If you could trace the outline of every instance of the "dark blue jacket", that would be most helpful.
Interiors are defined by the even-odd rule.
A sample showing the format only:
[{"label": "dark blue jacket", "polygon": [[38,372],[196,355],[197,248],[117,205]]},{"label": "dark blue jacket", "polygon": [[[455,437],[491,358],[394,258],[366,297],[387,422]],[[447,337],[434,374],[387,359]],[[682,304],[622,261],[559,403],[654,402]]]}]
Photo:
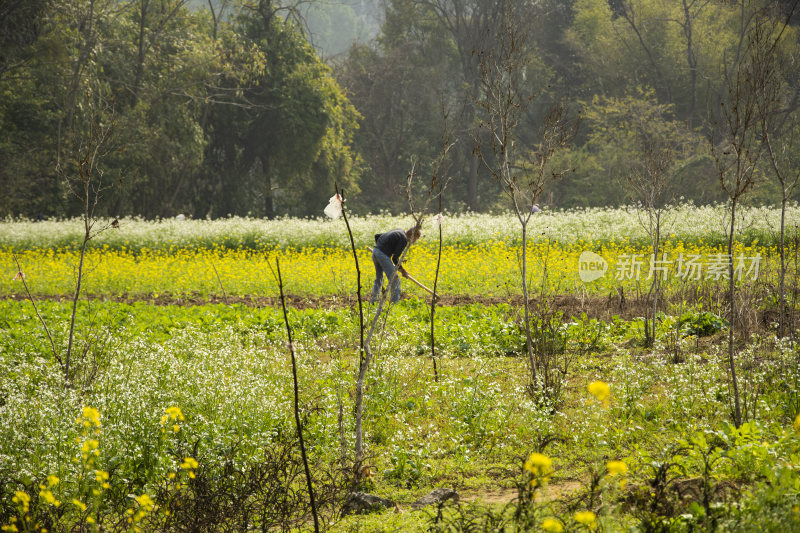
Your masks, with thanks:
[{"label": "dark blue jacket", "polygon": [[400,256],[409,242],[404,231],[400,229],[395,229],[385,233],[375,235],[375,247],[385,254],[390,257],[395,265],[398,263]]}]

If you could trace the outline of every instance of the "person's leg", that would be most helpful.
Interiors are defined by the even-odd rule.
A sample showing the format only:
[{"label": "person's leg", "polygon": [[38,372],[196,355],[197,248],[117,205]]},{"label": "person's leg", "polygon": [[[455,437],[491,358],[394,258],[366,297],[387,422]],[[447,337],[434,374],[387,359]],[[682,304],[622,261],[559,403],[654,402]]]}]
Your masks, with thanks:
[{"label": "person's leg", "polygon": [[401,296],[401,289],[400,278],[399,273],[391,287],[392,291],[392,302],[395,303],[399,301]]},{"label": "person's leg", "polygon": [[[395,265],[392,263],[391,258],[376,248],[373,251],[373,261],[375,265],[377,275],[375,285],[373,288],[373,298],[377,299],[375,286],[377,289],[379,295],[382,280],[380,273],[381,272],[386,275],[387,279],[391,280],[395,270]],[[392,301],[397,302],[400,297],[400,287],[399,276],[392,285],[391,283],[392,297]]]},{"label": "person's leg", "polygon": [[382,254],[379,250],[373,249],[372,257],[374,265],[375,271],[375,279],[370,299],[370,303],[374,303],[380,295],[382,286],[383,269],[380,262],[377,257],[378,253]]}]

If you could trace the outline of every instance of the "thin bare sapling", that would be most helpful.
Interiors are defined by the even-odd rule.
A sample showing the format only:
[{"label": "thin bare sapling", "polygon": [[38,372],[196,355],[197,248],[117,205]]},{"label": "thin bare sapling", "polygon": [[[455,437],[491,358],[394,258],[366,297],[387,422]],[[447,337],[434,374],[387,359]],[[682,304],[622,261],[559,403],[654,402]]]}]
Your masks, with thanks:
[{"label": "thin bare sapling", "polygon": [[285,325],[287,331],[288,347],[291,357],[291,362],[293,382],[293,408],[299,445],[306,478],[307,486],[314,526],[314,531],[317,533],[320,531],[312,479],[303,436],[303,429],[300,416],[299,397],[299,391],[297,365],[292,335],[292,330],[289,321],[286,306],[279,260],[276,257],[276,267],[277,273],[275,276],[279,287],[281,304]]},{"label": "thin bare sapling", "polygon": [[328,208],[326,208],[326,214],[332,218],[338,218],[338,213],[342,216],[347,230],[356,271],[357,293],[357,298],[359,313],[359,360],[363,362],[364,354],[364,320],[362,290],[362,280],[360,266],[358,259],[358,255],[349,221],[347,215],[347,211],[345,205],[345,193],[344,189],[339,189],[338,184],[334,184],[335,196],[331,198]]},{"label": "thin bare sapling", "polygon": [[[325,214],[331,219],[343,218],[350,242],[356,273],[357,297],[359,316],[359,369],[363,365],[365,356],[364,345],[364,319],[361,274],[360,265],[354,239],[347,215],[347,211],[345,207],[345,193],[343,189],[339,189],[338,184],[334,184],[334,196],[329,200],[329,204],[324,210]],[[347,463],[347,453],[344,426],[344,407],[340,393],[337,386],[338,420],[342,467]],[[357,478],[360,471],[360,465],[355,465],[354,471]]]},{"label": "thin bare sapling", "polygon": [[441,190],[439,196],[439,212],[433,218],[435,226],[438,232],[438,245],[437,260],[434,278],[433,289],[433,295],[430,306],[430,334],[431,356],[434,374],[434,381],[438,383],[439,379],[438,368],[436,356],[435,318],[436,305],[438,297],[437,291],[441,262],[443,236],[442,235],[442,230],[443,216],[441,212],[442,200],[441,201]]},{"label": "thin bare sapling", "polygon": [[761,133],[759,112],[768,87],[769,79],[766,69],[770,67],[762,62],[764,52],[773,46],[774,26],[767,18],[760,14],[748,19],[748,25],[741,28],[744,50],[740,60],[731,66],[725,79],[722,98],[712,110],[708,139],[720,186],[728,197],[727,259],[728,265],[728,352],[727,357],[733,401],[731,416],[736,427],[743,423],[734,347],[735,332],[737,320],[735,300],[736,290],[733,259],[738,212],[745,195],[752,190],[759,179],[759,162],[765,147]]},{"label": "thin bare sapling", "polygon": [[[442,225],[444,218],[442,214],[442,203],[444,191],[450,181],[447,164],[449,152],[456,143],[453,137],[452,127],[448,126],[448,113],[443,109],[443,118],[445,125],[445,133],[443,137],[443,148],[439,153],[433,164],[427,195],[421,212],[426,212],[434,199],[439,201],[437,214],[433,216],[433,221],[438,233],[438,244],[437,261],[434,276],[433,290],[429,290],[432,296],[430,304],[430,335],[431,357],[434,374],[434,381],[438,382],[439,377],[438,366],[436,357],[435,316],[436,306],[438,302],[437,288],[441,264],[442,246],[443,242],[442,233]],[[414,174],[412,168],[406,190],[408,204],[413,214],[416,212],[412,183]]]},{"label": "thin bare sapling", "polygon": [[[365,378],[370,364],[374,357],[373,338],[385,328],[386,319],[391,306],[389,302],[382,326],[379,326],[391,290],[382,291],[378,299],[369,328],[364,339],[364,357],[360,364],[356,383],[354,399],[355,423],[355,450],[354,471],[357,482],[360,477],[365,456],[363,441],[363,395]],[[415,168],[413,164],[408,176],[406,190],[411,215],[414,221],[414,225],[411,229],[413,233],[419,234],[430,203],[436,196],[437,185],[441,183],[442,187],[438,189],[440,195],[447,180],[441,180],[440,170],[453,143],[447,137],[443,148],[434,164],[429,193],[425,201],[421,207],[416,204],[412,191],[415,177]],[[404,260],[415,242],[409,241],[399,258],[395,269],[389,280],[389,289],[398,281],[398,277]]]},{"label": "thin bare sapling", "polygon": [[643,130],[642,135],[640,164],[634,166],[626,176],[626,181],[630,192],[640,207],[639,216],[640,225],[647,233],[651,242],[651,272],[652,279],[647,295],[651,305],[645,316],[645,347],[652,347],[655,343],[657,327],[657,317],[661,280],[666,275],[663,271],[662,258],[660,258],[663,228],[670,214],[672,198],[670,192],[677,147],[665,139],[655,139]]},{"label": "thin bare sapling", "polygon": [[[102,160],[118,148],[115,143],[116,115],[112,106],[99,94],[88,89],[83,104],[80,108],[85,111],[80,116],[76,116],[72,126],[64,140],[64,145],[70,148],[62,153],[74,153],[72,158],[62,157],[57,161],[56,170],[63,180],[69,193],[80,203],[83,232],[76,275],[69,326],[67,349],[63,357],[59,360],[67,386],[72,386],[74,370],[73,365],[73,357],[77,310],[82,288],[86,253],[89,242],[99,234],[111,228],[120,228],[117,219],[99,224],[99,220],[96,216],[96,210],[104,193],[113,186],[103,180]],[[88,345],[83,348],[84,355],[89,351]]]},{"label": "thin bare sapling", "polygon": [[479,129],[480,136],[476,140],[476,155],[509,199],[515,215],[520,224],[522,241],[521,268],[526,344],[532,387],[546,388],[541,373],[546,362],[537,356],[531,334],[530,297],[528,285],[528,262],[527,255],[528,227],[536,205],[546,185],[550,182],[558,179],[572,169],[556,168],[553,161],[555,155],[570,144],[576,133],[578,120],[572,119],[566,106],[558,103],[551,105],[540,121],[538,142],[532,147],[522,147],[518,137],[518,129],[530,105],[538,94],[531,92],[525,79],[526,67],[530,61],[529,36],[524,19],[515,16],[511,5],[505,4],[501,24],[487,33],[485,42],[492,43],[478,53],[481,83],[480,95],[476,105],[482,110],[484,117]]},{"label": "thin bare sapling", "polygon": [[[786,35],[786,24],[781,24],[775,31],[776,36],[759,53],[759,75],[762,79],[761,97],[757,100],[759,124],[770,167],[780,187],[781,195],[781,209],[778,247],[780,259],[778,306],[778,336],[784,338],[787,334],[786,285],[786,217],[787,205],[800,181],[800,159],[797,154],[800,147],[800,106],[797,100],[797,89],[792,89],[790,78],[795,75],[800,55],[796,46],[787,53],[779,53],[778,46]],[[799,8],[796,1],[791,7],[790,16]]]}]

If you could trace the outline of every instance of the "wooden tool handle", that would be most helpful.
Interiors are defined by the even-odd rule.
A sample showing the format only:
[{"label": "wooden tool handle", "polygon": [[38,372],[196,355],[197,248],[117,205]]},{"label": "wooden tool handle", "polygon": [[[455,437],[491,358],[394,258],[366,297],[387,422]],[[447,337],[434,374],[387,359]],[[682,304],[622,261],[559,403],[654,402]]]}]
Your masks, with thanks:
[{"label": "wooden tool handle", "polygon": [[409,274],[407,272],[405,277],[420,287],[428,292],[432,295],[434,295],[434,292],[429,288],[418,281]]}]

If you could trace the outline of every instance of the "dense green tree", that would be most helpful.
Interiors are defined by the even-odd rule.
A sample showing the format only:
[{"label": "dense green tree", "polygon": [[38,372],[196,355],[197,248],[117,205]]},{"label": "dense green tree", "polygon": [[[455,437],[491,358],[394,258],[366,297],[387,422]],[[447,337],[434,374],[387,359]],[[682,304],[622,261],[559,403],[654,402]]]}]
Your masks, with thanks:
[{"label": "dense green tree", "polygon": [[[227,48],[233,52],[228,62],[229,69],[219,89],[231,89],[232,100],[214,104],[208,123],[210,142],[207,153],[209,167],[232,178],[236,175],[247,176],[238,182],[232,179],[212,186],[214,190],[231,189],[224,194],[231,200],[227,213],[210,211],[214,215],[251,213],[271,217],[281,212],[302,215],[317,213],[320,200],[330,196],[335,181],[353,193],[357,191],[359,168],[358,158],[350,146],[358,115],[333,78],[330,70],[319,58],[298,27],[280,16],[268,2],[261,2],[253,9],[244,9],[239,14]],[[249,191],[249,202],[241,189]]]},{"label": "dense green tree", "polygon": [[732,57],[736,43],[736,10],[730,4],[697,0],[671,0],[667,2],[652,0],[621,0],[611,3],[604,0],[576,0],[572,26],[564,33],[584,74],[580,83],[592,85],[591,94],[621,97],[637,86],[653,87],[660,101],[674,105],[677,117],[691,124],[702,124],[702,114],[711,96],[720,90],[721,84],[718,67],[726,57]]},{"label": "dense green tree", "polygon": [[42,82],[33,63],[43,63],[50,55],[48,37],[51,27],[47,11],[52,9],[51,0],[0,0],[0,187],[4,192],[0,197],[0,214],[7,215],[28,212],[34,214],[52,214],[50,205],[56,192],[53,188],[54,180],[40,170],[54,165],[52,153],[42,148],[53,144],[56,117],[47,94],[42,91]]},{"label": "dense green tree", "polygon": [[200,121],[203,108],[199,102],[207,95],[203,83],[220,68],[207,32],[207,19],[186,9],[181,1],[172,0],[158,3],[141,0],[130,4],[116,26],[118,41],[117,48],[101,54],[99,60],[113,90],[121,128],[119,134],[126,149],[114,157],[113,166],[119,173],[119,190],[109,207],[114,213],[138,213],[147,216],[168,216],[191,209],[191,182],[203,163],[203,152],[206,140]]},{"label": "dense green tree", "polygon": [[385,32],[380,40],[378,49],[363,45],[352,48],[348,57],[338,68],[338,78],[347,90],[350,99],[362,115],[355,145],[370,164],[361,186],[363,194],[356,202],[361,209],[375,212],[386,209],[395,212],[409,209],[405,192],[408,173],[413,169],[417,175],[427,175],[430,170],[427,165],[434,160],[441,146],[446,115],[451,111],[446,100],[452,73],[449,62],[449,42],[442,38],[437,25],[423,25],[414,33],[407,32],[410,12],[414,10],[411,2],[393,2],[388,14]]},{"label": "dense green tree", "polygon": [[[583,148],[593,155],[597,166],[593,177],[600,184],[604,182],[622,180],[640,167],[651,151],[670,149],[673,175],[662,197],[674,201],[683,196],[701,197],[705,201],[722,200],[721,192],[712,196],[701,196],[716,193],[715,178],[711,173],[692,173],[685,169],[703,159],[705,146],[704,139],[686,128],[685,123],[676,118],[672,105],[659,103],[654,89],[638,88],[630,94],[622,98],[596,96],[591,103],[584,106],[584,115],[589,137]],[[608,187],[609,191],[618,190],[618,196],[606,196],[604,204],[618,204],[638,199],[625,196],[625,187]]]},{"label": "dense green tree", "polygon": [[0,79],[7,72],[19,68],[36,55],[37,51],[35,45],[41,34],[45,29],[46,12],[50,6],[50,0],[0,0]]},{"label": "dense green tree", "polygon": [[[16,64],[13,75],[0,78],[0,125],[0,184],[12,193],[0,202],[3,215],[69,215],[77,211],[65,186],[86,137],[86,117],[100,112],[114,125],[116,147],[103,158],[98,175],[107,186],[97,212],[116,215],[171,216],[182,211],[197,215],[315,213],[336,181],[356,192],[360,159],[351,147],[358,115],[297,26],[279,16],[280,7],[262,1],[253,9],[241,5],[211,3],[215,10],[188,9],[184,0],[140,0],[123,4],[114,0],[49,0],[30,60]],[[223,14],[237,14],[235,21]]]},{"label": "dense green tree", "polygon": [[[480,110],[475,104],[480,95],[480,73],[478,54],[495,46],[491,34],[499,23],[499,15],[504,5],[513,6],[530,35],[535,35],[548,24],[537,16],[546,12],[528,3],[516,2],[393,0],[387,4],[385,24],[376,48],[359,47],[352,50],[348,59],[339,68],[340,75],[354,102],[364,116],[358,142],[374,174],[375,188],[391,191],[391,198],[371,200],[376,207],[402,208],[405,200],[394,191],[405,185],[405,175],[413,164],[431,160],[441,142],[443,130],[452,130],[456,145],[449,155],[452,180],[449,184],[444,204],[451,209],[488,209],[501,205],[500,190],[474,155],[479,132]],[[533,39],[529,39],[527,75],[533,92],[542,95],[555,74],[545,65]],[[525,142],[535,142],[536,123],[547,106],[531,106],[522,126],[521,135]]]},{"label": "dense green tree", "polygon": [[40,92],[37,81],[25,73],[19,77],[0,84],[0,187],[4,191],[0,198],[0,215],[7,216],[11,215],[46,216],[60,214],[55,209],[58,196],[56,181],[53,177],[55,162],[53,148],[55,142],[54,133],[57,129],[57,116],[52,107],[52,102]]}]

